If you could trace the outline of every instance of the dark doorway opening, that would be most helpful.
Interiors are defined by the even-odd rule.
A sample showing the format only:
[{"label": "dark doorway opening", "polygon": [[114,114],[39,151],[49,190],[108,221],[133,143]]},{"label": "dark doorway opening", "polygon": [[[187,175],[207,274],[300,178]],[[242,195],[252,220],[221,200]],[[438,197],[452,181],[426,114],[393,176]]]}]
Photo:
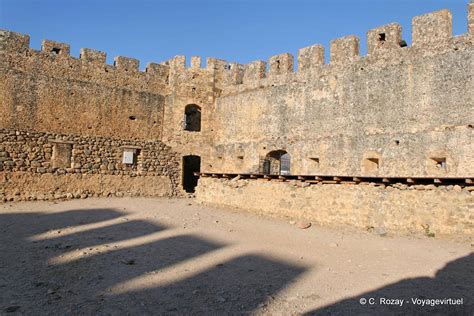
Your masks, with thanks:
[{"label": "dark doorway opening", "polygon": [[183,156],[183,175],[182,180],[183,188],[186,192],[190,193],[194,193],[198,182],[199,176],[194,175],[195,172],[200,172],[200,166],[201,160],[200,156],[191,155],[187,156]]},{"label": "dark doorway opening", "polygon": [[290,175],[290,165],[291,161],[290,156],[286,151],[282,150],[275,150],[277,151],[272,151],[267,154],[261,165],[262,174],[281,175]]}]

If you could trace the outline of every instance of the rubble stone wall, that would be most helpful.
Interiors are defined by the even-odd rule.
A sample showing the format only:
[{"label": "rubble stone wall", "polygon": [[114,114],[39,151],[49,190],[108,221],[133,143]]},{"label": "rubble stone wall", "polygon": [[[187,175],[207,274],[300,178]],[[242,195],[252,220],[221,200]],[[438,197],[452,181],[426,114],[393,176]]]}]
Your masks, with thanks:
[{"label": "rubble stone wall", "polygon": [[[0,197],[3,201],[65,198],[81,198],[93,196],[176,196],[181,194],[180,185],[180,157],[167,146],[159,141],[128,140],[102,137],[91,137],[0,129]],[[131,152],[132,164],[123,163],[124,152]]]}]

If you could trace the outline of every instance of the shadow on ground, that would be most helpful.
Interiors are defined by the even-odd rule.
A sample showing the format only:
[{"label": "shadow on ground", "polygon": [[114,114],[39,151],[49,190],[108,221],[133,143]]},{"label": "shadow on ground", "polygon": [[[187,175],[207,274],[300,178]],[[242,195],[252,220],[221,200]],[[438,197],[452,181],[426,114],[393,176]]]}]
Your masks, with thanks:
[{"label": "shadow on ground", "polygon": [[[223,243],[209,240],[190,234],[168,237],[123,248],[114,246],[87,254],[88,250],[100,245],[106,247],[111,243],[142,237],[172,228],[140,220],[127,220],[125,212],[112,209],[91,209],[87,210],[71,210],[58,213],[10,213],[0,214],[0,250],[3,258],[0,262],[0,309],[3,313],[46,314],[169,314],[246,313],[255,311],[295,280],[305,269],[299,266],[258,255],[244,255],[219,263],[172,284],[131,291],[121,294],[106,293],[107,289],[138,277],[144,276],[226,247]],[[64,235],[61,229],[88,224],[99,223],[110,220],[118,220],[104,226]],[[50,260],[75,251],[85,252],[74,260],[51,265]],[[32,240],[33,236],[48,232],[48,239]]]},{"label": "shadow on ground", "polygon": [[[426,314],[435,315],[474,315],[474,253],[467,256],[453,261],[448,264],[437,272],[434,278],[424,277],[407,279],[348,299],[343,300],[331,305],[307,313],[307,315],[407,315],[422,315]],[[446,299],[463,299],[462,305],[429,305],[435,303],[433,302],[424,306],[412,303],[412,299],[418,299],[422,300],[431,299]],[[404,302],[402,306],[392,305],[387,305],[385,299],[402,299]],[[365,304],[360,303],[361,298]]]}]

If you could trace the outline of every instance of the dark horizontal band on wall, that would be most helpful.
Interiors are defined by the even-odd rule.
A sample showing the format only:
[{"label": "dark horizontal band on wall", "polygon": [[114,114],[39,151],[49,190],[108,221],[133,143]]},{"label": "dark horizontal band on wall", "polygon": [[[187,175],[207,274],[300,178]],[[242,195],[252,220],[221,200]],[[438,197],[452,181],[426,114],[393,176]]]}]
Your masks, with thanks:
[{"label": "dark horizontal band on wall", "polygon": [[195,173],[196,176],[219,178],[233,178],[238,177],[241,179],[263,179],[280,181],[297,180],[310,183],[345,184],[371,183],[382,184],[400,183],[409,185],[420,184],[451,185],[469,186],[474,184],[474,177],[461,178],[457,177],[384,177],[362,176],[340,176],[318,175],[282,175],[260,174],[230,173]]}]

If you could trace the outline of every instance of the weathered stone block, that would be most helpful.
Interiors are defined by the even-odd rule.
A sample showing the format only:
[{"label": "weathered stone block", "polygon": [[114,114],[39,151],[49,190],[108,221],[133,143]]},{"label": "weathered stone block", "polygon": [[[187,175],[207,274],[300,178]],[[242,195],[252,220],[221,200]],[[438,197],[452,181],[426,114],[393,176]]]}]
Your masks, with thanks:
[{"label": "weathered stone block", "polygon": [[392,50],[400,48],[400,45],[402,41],[402,29],[400,25],[396,23],[392,23],[387,25],[381,26],[371,30],[367,34],[367,44],[368,54],[372,54],[378,52],[385,52],[388,50]]},{"label": "weathered stone block", "polygon": [[291,54],[287,53],[277,55],[273,56],[269,59],[269,74],[272,75],[277,75],[291,73],[293,72],[293,57]]},{"label": "weathered stone block", "polygon": [[22,52],[28,49],[29,47],[30,38],[29,35],[22,34],[8,31],[4,30],[0,30],[0,51]]},{"label": "weathered stone block", "polygon": [[133,71],[138,71],[139,66],[139,62],[137,59],[126,57],[120,56],[118,56],[114,58],[114,64],[117,69],[135,72]]},{"label": "weathered stone block", "polygon": [[452,37],[452,16],[449,10],[442,10],[423,15],[414,17],[412,20],[412,43],[413,47],[426,45],[427,46],[437,46],[443,44]]},{"label": "weathered stone block", "polygon": [[468,33],[472,36],[474,36],[474,3],[472,0],[468,5]]},{"label": "weathered stone block", "polygon": [[302,48],[298,51],[298,70],[299,72],[307,70],[324,64],[324,47],[321,45],[313,45],[308,47]]},{"label": "weathered stone block", "polygon": [[105,64],[106,62],[106,53],[101,51],[85,48],[81,48],[80,51],[80,59],[85,61],[88,62],[96,64]]},{"label": "weathered stone block", "polygon": [[44,40],[42,43],[41,51],[61,56],[69,56],[70,54],[70,46],[69,44],[57,42],[49,40]]},{"label": "weathered stone block", "polygon": [[330,64],[341,65],[350,63],[359,59],[359,52],[360,42],[358,36],[350,35],[331,41],[330,54]]},{"label": "weathered stone block", "polygon": [[231,63],[227,66],[229,66],[229,71],[227,71],[227,75],[225,79],[227,84],[239,84],[243,83],[244,70],[244,66],[240,64],[236,63]]},{"label": "weathered stone block", "polygon": [[244,70],[243,83],[251,81],[258,80],[265,77],[266,69],[266,63],[263,61],[255,61],[253,62],[248,64],[244,66]]},{"label": "weathered stone block", "polygon": [[190,65],[192,69],[200,69],[201,67],[201,57],[199,56],[192,56],[191,59]]}]

